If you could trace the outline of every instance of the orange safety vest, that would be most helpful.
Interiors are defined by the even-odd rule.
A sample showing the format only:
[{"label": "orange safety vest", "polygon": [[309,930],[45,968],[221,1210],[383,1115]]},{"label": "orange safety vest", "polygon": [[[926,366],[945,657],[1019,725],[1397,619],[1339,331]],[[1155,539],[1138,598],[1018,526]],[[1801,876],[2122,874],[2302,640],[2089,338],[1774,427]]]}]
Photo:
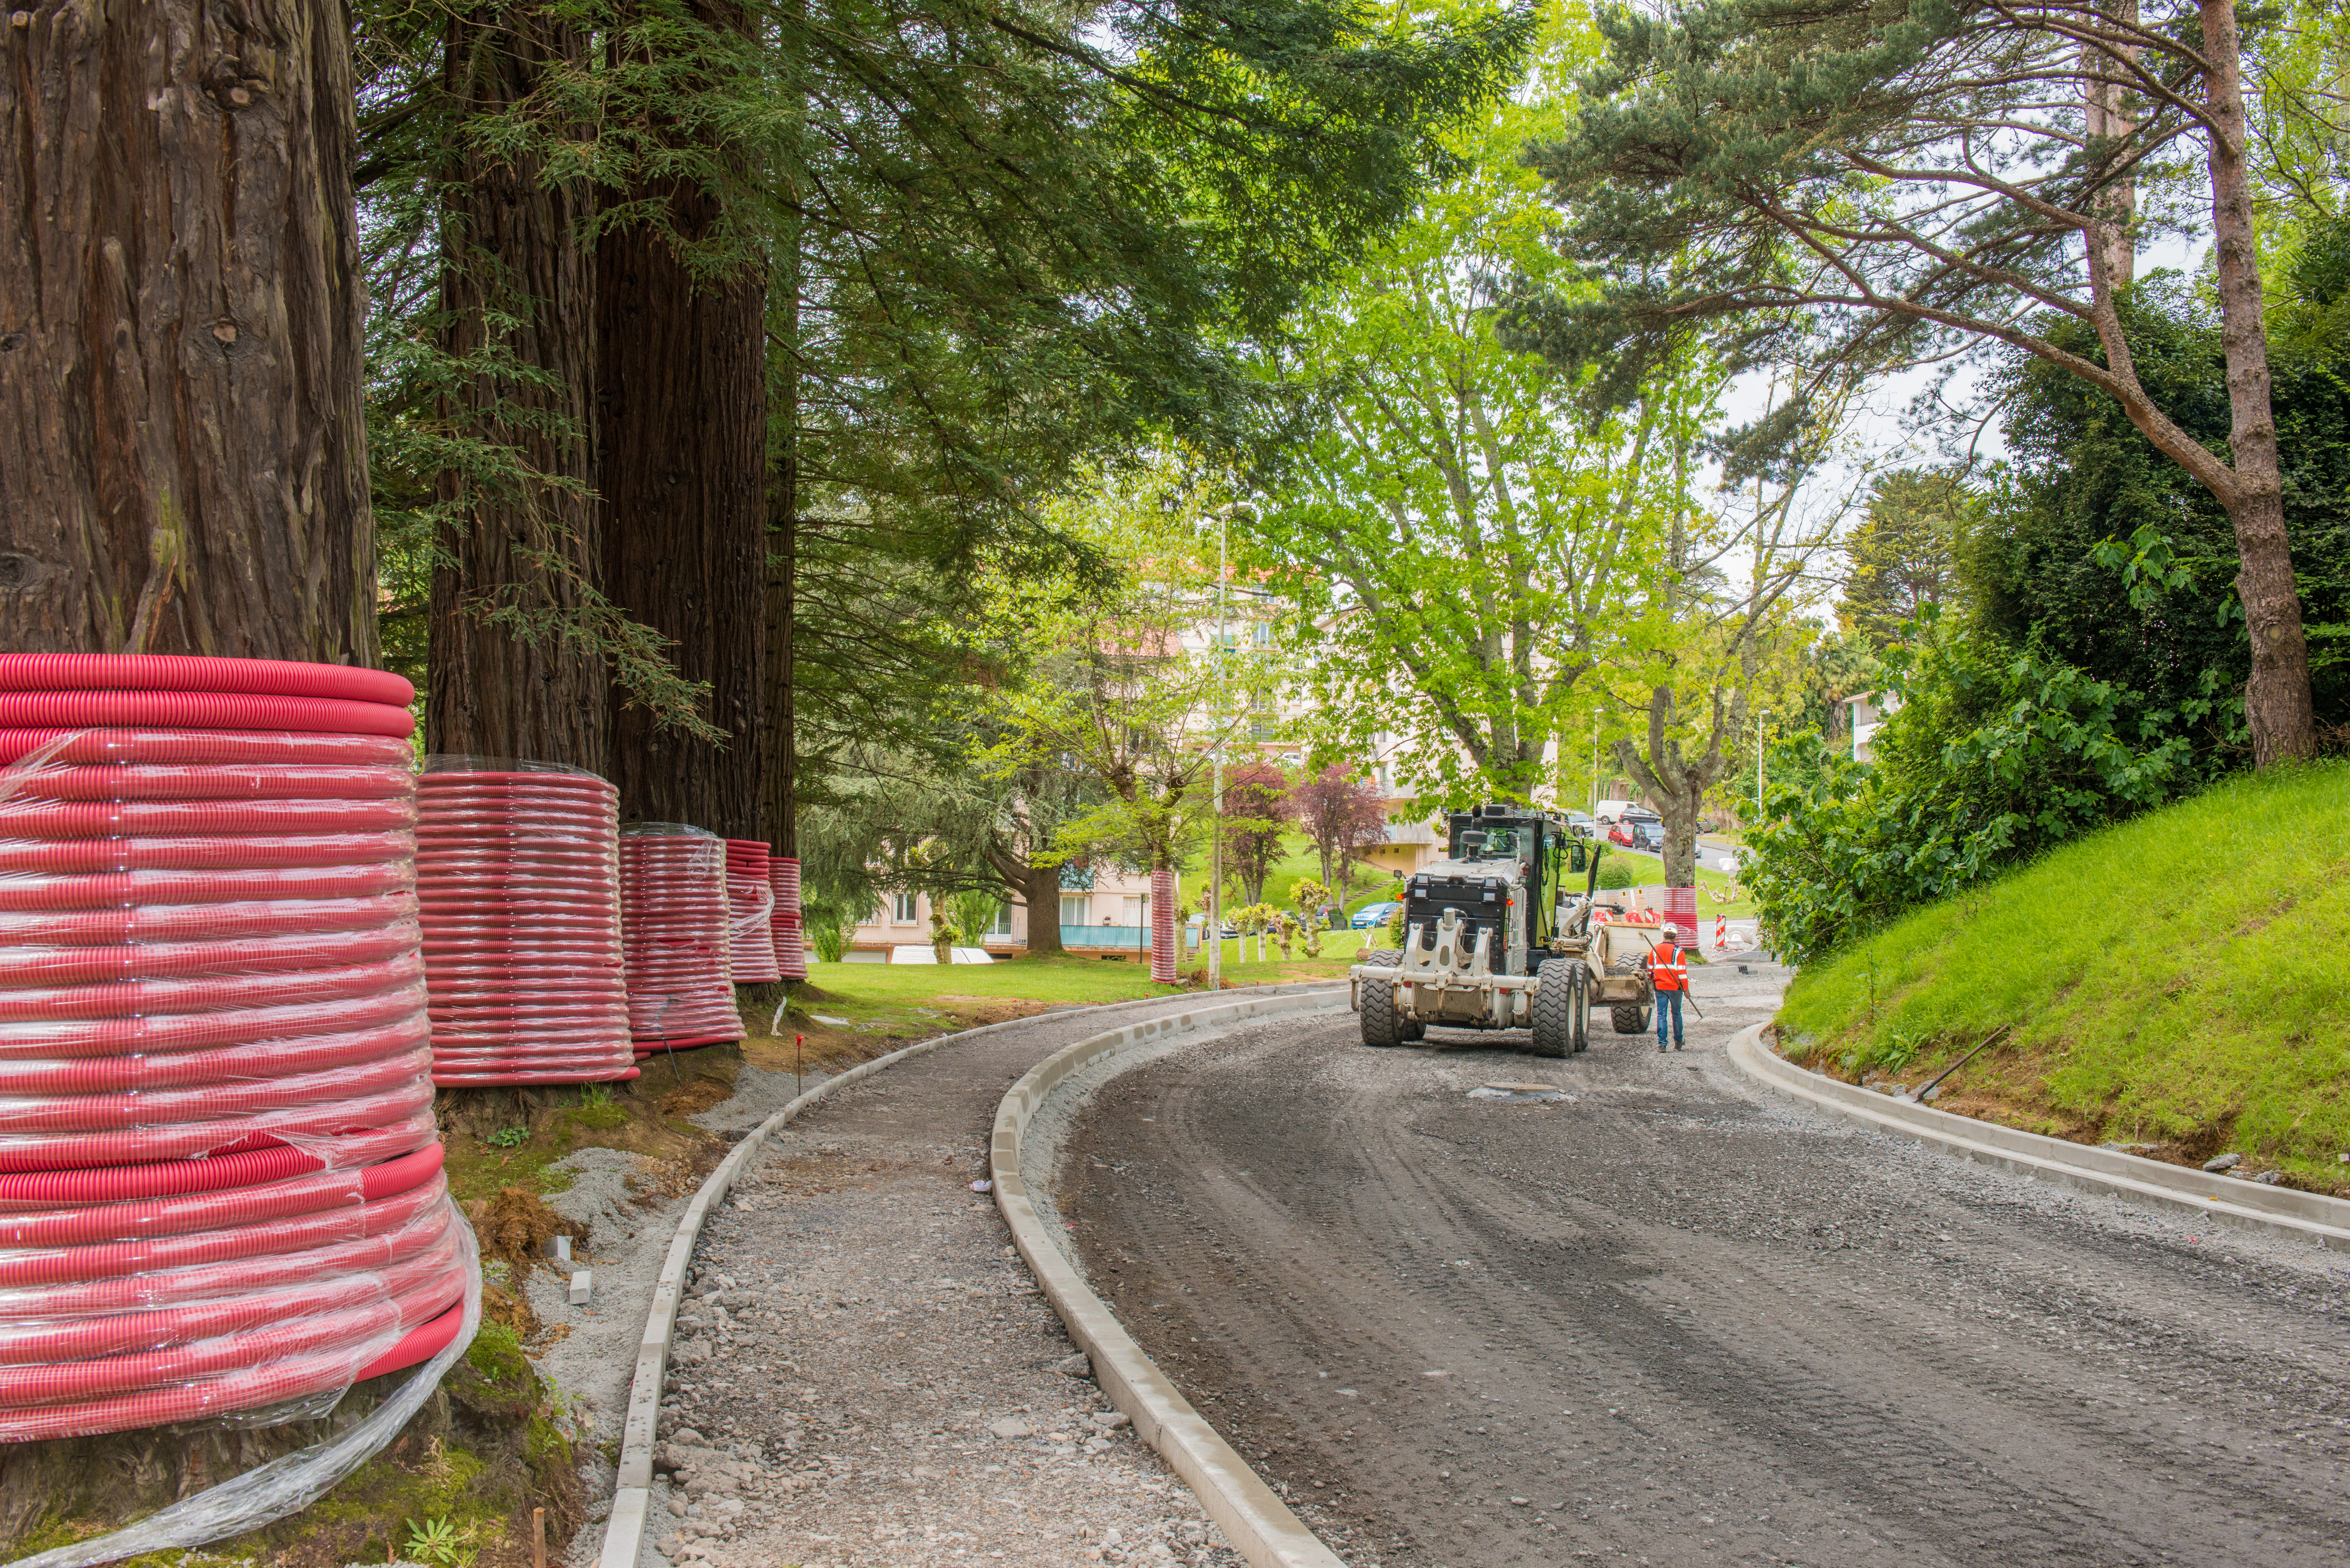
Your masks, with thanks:
[{"label": "orange safety vest", "polygon": [[1688,973],[1686,962],[1675,943],[1665,941],[1651,947],[1648,957],[1653,989],[1659,992],[1686,991]]}]

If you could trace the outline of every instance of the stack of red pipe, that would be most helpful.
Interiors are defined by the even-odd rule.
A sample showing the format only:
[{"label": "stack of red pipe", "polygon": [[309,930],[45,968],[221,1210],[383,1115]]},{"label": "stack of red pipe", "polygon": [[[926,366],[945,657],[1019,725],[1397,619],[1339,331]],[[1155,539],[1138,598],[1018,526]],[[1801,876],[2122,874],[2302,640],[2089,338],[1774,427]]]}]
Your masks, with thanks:
[{"label": "stack of red pipe", "polygon": [[668,824],[643,824],[620,835],[619,854],[623,959],[635,1054],[739,1040],[744,1034],[732,992],[723,842],[702,829]]},{"label": "stack of red pipe", "polygon": [[321,1394],[427,1359],[459,1332],[466,1268],[435,1136],[416,898],[408,682],[381,672],[271,661],[136,656],[0,655],[0,1442],[90,1435],[232,1413]]},{"label": "stack of red pipe", "polygon": [[547,1085],[619,1080],[637,1076],[622,961],[619,903],[618,791],[591,774],[546,766],[472,767],[464,758],[434,759],[419,782],[418,870],[436,1085]]},{"label": "stack of red pipe", "polygon": [[805,941],[799,860],[777,857],[770,858],[769,874],[773,900],[770,930],[781,980],[806,980],[808,976]]},{"label": "stack of red pipe", "polygon": [[771,927],[773,898],[768,846],[762,842],[727,839],[726,847],[730,969],[735,985],[780,981]]}]

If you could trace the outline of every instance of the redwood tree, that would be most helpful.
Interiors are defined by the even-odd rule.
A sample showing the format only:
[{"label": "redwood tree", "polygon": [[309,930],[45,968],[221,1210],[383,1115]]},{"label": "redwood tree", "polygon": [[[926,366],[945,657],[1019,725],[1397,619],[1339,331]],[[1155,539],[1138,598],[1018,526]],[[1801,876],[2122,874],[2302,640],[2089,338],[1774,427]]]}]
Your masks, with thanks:
[{"label": "redwood tree", "polygon": [[[702,715],[722,733],[715,739],[676,728],[660,711],[616,697],[612,767],[625,817],[689,823],[731,837],[767,839],[759,785],[768,569],[764,284],[756,261],[731,230],[728,201],[742,186],[738,156],[707,119],[653,130],[673,144],[673,157],[643,161],[648,172],[617,193],[596,254],[598,425],[604,594],[669,643],[678,675],[710,689]],[[739,29],[746,20],[730,5],[703,4],[692,8],[708,40]],[[634,65],[639,45],[625,33],[614,42],[615,59]],[[682,85],[716,92],[723,84],[691,77]]]},{"label": "redwood tree", "polygon": [[160,0],[122,10],[53,4],[12,14],[0,46],[0,121],[10,154],[0,161],[0,621],[10,650],[188,652],[369,664],[376,660],[374,557],[360,405],[362,308],[349,166],[355,134],[348,12],[333,0],[252,0],[242,7]]},{"label": "redwood tree", "polygon": [[609,772],[611,745],[605,652],[590,635],[601,572],[594,458],[595,290],[591,193],[579,180],[554,180],[534,141],[494,151],[536,95],[584,64],[585,41],[557,13],[535,0],[494,1],[449,16],[442,83],[454,123],[442,183],[441,350],[452,380],[442,419],[473,462],[443,470],[437,484],[438,539],[432,586],[427,735],[434,751],[535,759]]}]

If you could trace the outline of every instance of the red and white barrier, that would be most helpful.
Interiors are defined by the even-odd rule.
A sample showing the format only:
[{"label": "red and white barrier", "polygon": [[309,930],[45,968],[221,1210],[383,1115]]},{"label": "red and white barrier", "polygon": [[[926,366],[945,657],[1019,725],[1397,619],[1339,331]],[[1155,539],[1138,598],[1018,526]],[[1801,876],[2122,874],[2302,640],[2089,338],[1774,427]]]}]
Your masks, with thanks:
[{"label": "red and white barrier", "polygon": [[1151,977],[1154,982],[1172,984],[1178,978],[1178,960],[1175,877],[1171,869],[1153,870],[1151,880],[1150,951]]},{"label": "red and white barrier", "polygon": [[567,1084],[634,1078],[636,1075],[619,923],[618,790],[597,775],[557,766],[449,756],[430,758],[420,785],[418,872],[436,1085]]},{"label": "red and white barrier", "polygon": [[808,978],[799,862],[796,858],[772,857],[768,866],[774,904],[770,929],[780,979],[803,980]]},{"label": "red and white barrier", "polygon": [[770,851],[764,842],[727,839],[726,850],[730,967],[733,984],[772,982],[781,979],[772,931],[775,897],[772,886]]},{"label": "red and white barrier", "polygon": [[729,957],[724,842],[702,829],[673,824],[639,824],[619,836],[622,952],[635,1053],[641,1057],[661,1048],[678,1048],[740,1040],[744,1033],[733,1001]]},{"label": "red and white barrier", "polygon": [[439,1167],[418,902],[408,682],[381,672],[271,661],[131,656],[0,655],[0,1442],[85,1436],[235,1413],[321,1394],[430,1358],[459,1333],[469,1264]]}]

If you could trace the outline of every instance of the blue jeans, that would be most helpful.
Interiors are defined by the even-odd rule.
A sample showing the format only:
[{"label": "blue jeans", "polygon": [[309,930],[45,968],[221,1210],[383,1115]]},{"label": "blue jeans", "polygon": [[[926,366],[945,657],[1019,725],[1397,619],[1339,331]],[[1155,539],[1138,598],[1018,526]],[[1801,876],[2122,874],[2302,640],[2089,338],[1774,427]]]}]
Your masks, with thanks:
[{"label": "blue jeans", "polygon": [[1682,1004],[1683,992],[1678,990],[1654,992],[1657,1033],[1660,1049],[1668,1042],[1667,1025],[1669,1013],[1672,1043],[1678,1045],[1683,1042]]}]

